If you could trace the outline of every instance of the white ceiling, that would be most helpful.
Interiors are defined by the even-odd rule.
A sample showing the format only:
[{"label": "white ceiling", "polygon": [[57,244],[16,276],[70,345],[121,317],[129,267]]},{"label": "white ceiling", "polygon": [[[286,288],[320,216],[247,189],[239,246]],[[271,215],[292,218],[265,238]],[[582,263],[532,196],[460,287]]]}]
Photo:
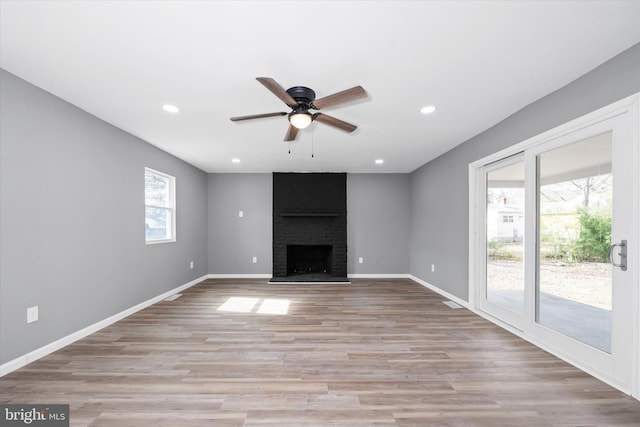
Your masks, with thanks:
[{"label": "white ceiling", "polygon": [[[0,1],[0,67],[208,172],[336,171],[349,172],[410,172],[545,95],[568,83],[640,41],[640,1],[194,1]],[[288,155],[288,144],[282,141],[288,125],[286,116],[233,123],[228,117],[288,110],[287,106],[254,79],[259,76],[272,77],[286,88],[300,84],[315,89],[318,98],[361,84],[368,92],[369,99],[329,109],[325,112],[360,127],[352,135],[319,123],[300,132]],[[181,108],[180,114],[168,114],[160,107],[167,102]],[[419,108],[432,104],[439,108],[432,115],[422,115]],[[373,163],[379,157],[386,161],[381,166]]]}]

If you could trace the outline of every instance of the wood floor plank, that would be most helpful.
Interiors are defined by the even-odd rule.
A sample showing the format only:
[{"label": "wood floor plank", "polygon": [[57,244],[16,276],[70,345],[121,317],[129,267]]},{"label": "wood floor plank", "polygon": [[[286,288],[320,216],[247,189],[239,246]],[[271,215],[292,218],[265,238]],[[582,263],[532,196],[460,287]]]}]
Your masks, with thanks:
[{"label": "wood floor plank", "polygon": [[[71,426],[298,426],[537,426],[556,427],[579,426],[640,426],[640,402],[624,394],[464,309],[452,309],[441,303],[443,298],[408,279],[354,279],[351,285],[319,285],[267,284],[265,280],[211,279],[184,291],[181,298],[156,304],[10,374],[0,378],[0,403],[65,403],[71,406]],[[289,299],[288,314],[262,314],[258,312],[265,299]],[[220,307],[231,297],[251,298],[254,303],[249,312],[220,311]]]}]

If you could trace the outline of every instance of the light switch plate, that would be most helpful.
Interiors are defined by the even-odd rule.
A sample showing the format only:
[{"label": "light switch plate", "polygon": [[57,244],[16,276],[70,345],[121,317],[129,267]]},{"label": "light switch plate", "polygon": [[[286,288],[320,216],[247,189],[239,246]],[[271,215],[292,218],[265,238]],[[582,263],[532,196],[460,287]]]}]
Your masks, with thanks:
[{"label": "light switch plate", "polygon": [[27,308],[27,323],[31,323],[37,321],[38,319],[38,306],[35,306]]}]

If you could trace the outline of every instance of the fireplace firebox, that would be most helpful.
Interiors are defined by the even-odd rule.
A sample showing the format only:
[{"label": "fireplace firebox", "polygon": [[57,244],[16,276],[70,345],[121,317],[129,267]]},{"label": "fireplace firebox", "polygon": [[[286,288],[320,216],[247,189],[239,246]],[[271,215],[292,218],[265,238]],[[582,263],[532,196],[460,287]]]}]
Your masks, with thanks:
[{"label": "fireplace firebox", "polygon": [[332,253],[332,245],[287,245],[287,270],[288,276],[293,275],[321,273],[331,275]]}]

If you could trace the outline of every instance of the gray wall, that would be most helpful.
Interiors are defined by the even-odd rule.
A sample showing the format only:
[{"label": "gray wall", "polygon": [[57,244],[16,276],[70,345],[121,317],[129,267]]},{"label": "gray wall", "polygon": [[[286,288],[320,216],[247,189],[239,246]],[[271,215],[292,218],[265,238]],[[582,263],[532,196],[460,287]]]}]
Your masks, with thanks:
[{"label": "gray wall", "polygon": [[[207,227],[208,243],[208,273],[213,274],[271,274],[272,268],[272,174],[208,174],[208,223]],[[253,256],[257,257],[257,264],[252,262]],[[240,218],[238,212],[243,211],[244,216]]]},{"label": "gray wall", "polygon": [[[640,43],[617,56],[566,86],[529,105],[498,124],[411,173],[411,212],[410,273],[468,302],[468,164],[481,158],[546,131],[630,95],[640,91]],[[435,264],[435,272],[431,272],[431,264]]]},{"label": "gray wall", "polygon": [[[410,197],[410,174],[349,174],[347,182],[348,274],[407,274],[409,270],[409,261]],[[363,257],[363,264],[358,263],[358,257]]]},{"label": "gray wall", "polygon": [[[6,362],[206,274],[207,177],[205,173],[0,69],[0,363]],[[144,228],[144,166],[174,175],[177,183],[177,243],[145,245]],[[26,307],[39,305],[39,321],[26,325]],[[188,267],[191,260],[196,263],[193,270]]]},{"label": "gray wall", "polygon": [[[272,174],[209,174],[208,183],[208,258],[209,274],[272,274]],[[408,244],[409,228],[409,174],[349,174],[347,178],[348,246],[348,274],[407,274],[409,266]],[[357,256],[364,256],[364,264],[357,264]],[[252,264],[252,256],[258,256],[258,264]],[[237,217],[240,210],[244,212],[244,218]]]}]

